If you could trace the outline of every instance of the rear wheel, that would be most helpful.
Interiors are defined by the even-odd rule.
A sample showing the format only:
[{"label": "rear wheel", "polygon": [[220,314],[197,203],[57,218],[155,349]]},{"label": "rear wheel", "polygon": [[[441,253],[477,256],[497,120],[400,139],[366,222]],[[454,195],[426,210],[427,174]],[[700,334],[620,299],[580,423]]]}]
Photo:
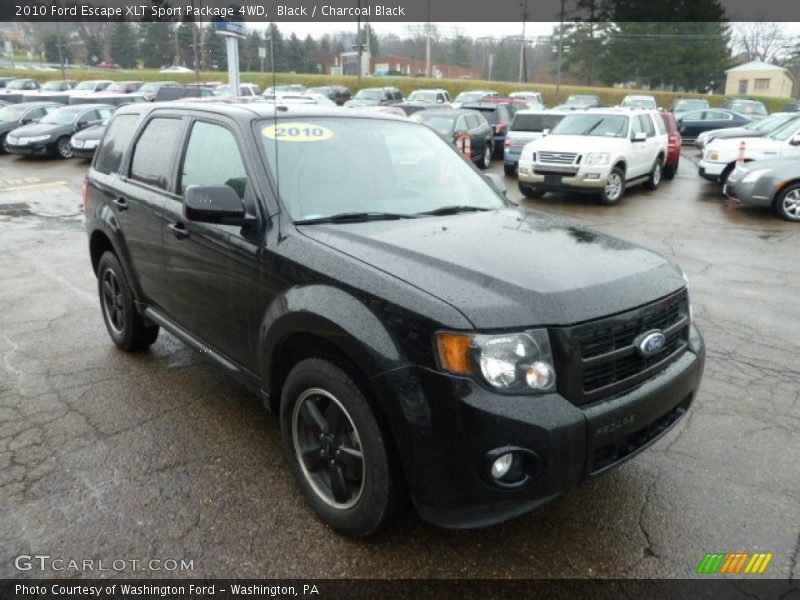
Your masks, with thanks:
[{"label": "rear wheel", "polygon": [[778,194],[773,205],[773,209],[777,215],[789,221],[800,222],[800,183],[796,183],[788,186]]},{"label": "rear wheel", "polygon": [[281,397],[280,420],[285,449],[295,478],[312,510],[325,522],[338,532],[354,537],[364,537],[376,531],[390,519],[399,507],[400,495],[396,469],[392,468],[385,436],[363,392],[347,373],[332,362],[315,358],[301,361],[290,372],[284,385]]},{"label": "rear wheel", "polygon": [[73,155],[73,151],[70,142],[70,137],[65,136],[56,141],[56,150],[60,158],[66,159],[70,159]]},{"label": "rear wheel", "polygon": [[656,190],[660,183],[662,175],[662,158],[658,157],[656,160],[651,170],[649,177],[645,183],[644,182],[644,187],[649,190]]},{"label": "rear wheel", "polygon": [[601,191],[599,201],[605,205],[614,205],[620,202],[625,190],[625,178],[624,171],[619,167],[615,167],[610,173],[604,186]]},{"label": "rear wheel", "polygon": [[673,166],[664,166],[663,171],[663,177],[668,180],[672,180],[675,176],[677,172],[679,165],[679,157]]},{"label": "rear wheel", "polygon": [[490,144],[486,143],[481,157],[478,163],[479,168],[486,169],[490,167],[492,158],[493,150]]},{"label": "rear wheel", "polygon": [[123,350],[130,351],[145,349],[155,342],[159,333],[159,326],[147,324],[136,309],[133,294],[123,269],[116,256],[110,252],[106,252],[102,256],[98,265],[98,290],[104,322],[112,341]]},{"label": "rear wheel", "polygon": [[541,188],[534,187],[520,182],[519,187],[520,192],[527,198],[532,199],[538,199],[542,198],[545,194],[545,190]]}]

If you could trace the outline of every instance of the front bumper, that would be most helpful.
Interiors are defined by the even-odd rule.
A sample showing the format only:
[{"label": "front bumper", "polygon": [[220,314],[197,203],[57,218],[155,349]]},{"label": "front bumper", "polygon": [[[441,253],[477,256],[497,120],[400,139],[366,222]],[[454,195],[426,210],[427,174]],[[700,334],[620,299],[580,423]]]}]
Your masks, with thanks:
[{"label": "front bumper", "polygon": [[[692,326],[688,349],[672,364],[642,384],[611,399],[586,406],[576,406],[557,393],[540,396],[509,396],[493,393],[469,379],[454,377],[419,367],[408,367],[387,372],[372,380],[373,387],[385,401],[388,395],[395,395],[394,401],[382,403],[385,410],[397,412],[388,416],[409,489],[418,512],[423,519],[440,526],[458,528],[486,526],[520,515],[554,498],[584,480],[616,466],[656,441],[683,416],[696,396],[704,366],[705,350],[701,334]],[[539,465],[534,474],[516,488],[500,486],[490,478],[487,453],[509,446],[530,452]]]},{"label": "front bumper", "polygon": [[714,162],[706,160],[701,160],[698,164],[698,174],[705,179],[712,182],[719,182],[721,174],[727,166],[727,163],[719,162]]},{"label": "front bumper", "polygon": [[533,163],[520,161],[518,169],[519,175],[519,182],[528,186],[548,191],[562,191],[566,190],[581,191],[597,191],[604,188],[611,170],[611,165],[593,166],[582,165],[577,171]]},{"label": "front bumper", "polygon": [[47,156],[53,154],[55,151],[52,144],[47,142],[22,145],[16,144],[11,144],[6,140],[4,147],[8,153],[31,156]]},{"label": "front bumper", "polygon": [[770,207],[773,202],[773,196],[769,194],[773,191],[763,180],[758,180],[746,183],[741,179],[735,179],[736,170],[731,175],[723,188],[723,194],[729,199],[739,203],[755,206]]},{"label": "front bumper", "polygon": [[71,145],[72,152],[74,157],[78,158],[87,159],[92,159],[96,150],[96,146],[89,148],[79,148],[73,145]]}]

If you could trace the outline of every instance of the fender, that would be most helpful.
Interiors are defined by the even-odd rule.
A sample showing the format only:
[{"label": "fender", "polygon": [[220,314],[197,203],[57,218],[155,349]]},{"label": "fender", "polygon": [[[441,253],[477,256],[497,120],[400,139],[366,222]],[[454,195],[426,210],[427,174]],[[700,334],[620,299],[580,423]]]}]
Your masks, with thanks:
[{"label": "fender", "polygon": [[270,303],[260,324],[258,346],[258,363],[262,380],[266,389],[270,389],[270,365],[276,348],[294,333],[314,334],[331,342],[345,353],[363,372],[370,379],[389,369],[408,364],[395,340],[375,313],[355,296],[341,289],[327,285],[316,284],[291,288]]},{"label": "fender", "polygon": [[[90,253],[91,251],[91,240],[98,231],[105,236],[109,241],[124,270],[125,274],[133,289],[133,293],[137,303],[142,301],[143,295],[136,276],[124,238],[124,233],[111,207],[107,204],[103,204],[97,209],[89,227]],[[93,260],[93,268],[97,268]]]}]

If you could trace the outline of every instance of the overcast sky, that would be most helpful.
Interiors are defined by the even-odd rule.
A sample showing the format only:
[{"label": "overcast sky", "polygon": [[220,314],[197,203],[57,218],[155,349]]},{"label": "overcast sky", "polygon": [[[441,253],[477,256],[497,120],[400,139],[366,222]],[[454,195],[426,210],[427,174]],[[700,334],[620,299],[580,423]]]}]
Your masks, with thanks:
[{"label": "overcast sky", "polygon": [[[439,32],[445,37],[452,37],[459,33],[472,38],[489,35],[499,38],[521,34],[521,22],[504,23],[500,22],[491,24],[488,28],[486,23],[443,22],[435,24]],[[343,31],[355,32],[357,23],[353,22],[322,23],[318,22],[276,22],[281,32],[287,35],[293,32],[299,37],[304,37],[309,34],[316,39],[327,33]],[[370,24],[379,35],[394,33],[402,37],[410,31],[420,31],[425,27],[423,22],[399,23],[376,22]],[[551,33],[555,23],[529,22],[526,26],[526,37]]]}]

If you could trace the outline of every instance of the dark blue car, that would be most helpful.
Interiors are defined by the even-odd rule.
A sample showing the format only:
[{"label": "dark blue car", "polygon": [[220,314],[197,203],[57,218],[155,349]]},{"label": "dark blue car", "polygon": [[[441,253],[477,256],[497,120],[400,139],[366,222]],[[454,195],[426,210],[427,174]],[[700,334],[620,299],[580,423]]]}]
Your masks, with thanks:
[{"label": "dark blue car", "polygon": [[693,140],[702,132],[718,129],[723,129],[735,127],[741,127],[751,122],[751,119],[739,113],[730,110],[718,108],[707,108],[707,109],[692,111],[681,114],[677,119],[677,124],[678,130],[684,141]]}]

